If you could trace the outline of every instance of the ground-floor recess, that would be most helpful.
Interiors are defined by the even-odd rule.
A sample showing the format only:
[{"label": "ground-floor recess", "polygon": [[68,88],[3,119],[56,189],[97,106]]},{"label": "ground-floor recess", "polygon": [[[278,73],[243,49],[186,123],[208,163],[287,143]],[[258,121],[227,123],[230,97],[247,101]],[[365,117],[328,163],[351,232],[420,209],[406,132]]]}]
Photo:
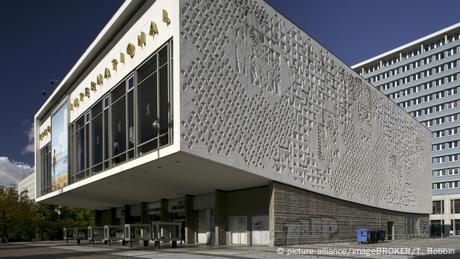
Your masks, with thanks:
[{"label": "ground-floor recess", "polygon": [[229,191],[215,190],[214,192],[178,197],[174,199],[163,199],[152,202],[141,202],[104,210],[96,210],[94,222],[90,232],[85,234],[85,228],[79,228],[80,234],[75,234],[75,230],[67,230],[68,240],[79,236],[83,239],[90,239],[94,242],[100,242],[112,245],[119,244],[138,244],[173,247],[199,245],[256,246],[280,246],[332,242],[349,242],[356,241],[356,230],[362,228],[373,230],[384,230],[386,234],[385,239],[389,240],[427,237],[429,233],[429,225],[428,214],[415,214],[385,210],[337,199],[276,182],[271,182],[267,185]]}]

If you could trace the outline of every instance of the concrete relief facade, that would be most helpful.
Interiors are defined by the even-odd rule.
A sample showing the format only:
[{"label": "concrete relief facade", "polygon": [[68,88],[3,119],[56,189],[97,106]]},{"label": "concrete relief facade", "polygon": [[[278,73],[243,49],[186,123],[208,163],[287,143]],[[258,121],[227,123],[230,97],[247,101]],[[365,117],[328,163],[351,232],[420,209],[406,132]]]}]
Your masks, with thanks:
[{"label": "concrete relief facade", "polygon": [[430,187],[429,176],[431,171],[430,148],[430,133],[401,109],[306,34],[262,1],[255,0],[239,1],[218,1],[195,0],[180,2],[181,24],[180,32],[181,56],[181,150],[207,158],[275,180],[325,195],[386,209],[418,213],[428,213],[430,209]]}]

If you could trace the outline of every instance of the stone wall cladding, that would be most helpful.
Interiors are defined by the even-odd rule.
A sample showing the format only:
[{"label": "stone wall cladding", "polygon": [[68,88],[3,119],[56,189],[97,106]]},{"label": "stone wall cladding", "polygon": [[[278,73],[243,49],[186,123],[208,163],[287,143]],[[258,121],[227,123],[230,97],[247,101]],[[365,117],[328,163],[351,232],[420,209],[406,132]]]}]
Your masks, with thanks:
[{"label": "stone wall cladding", "polygon": [[274,226],[275,246],[328,242],[356,241],[356,230],[360,228],[366,228],[372,230],[387,230],[387,221],[393,221],[395,233],[395,239],[401,239],[414,237],[406,234],[407,221],[411,218],[418,222],[418,233],[414,236],[421,237],[428,237],[429,233],[429,214],[417,214],[396,212],[362,205],[329,197],[279,183],[273,183],[274,201]]},{"label": "stone wall cladding", "polygon": [[181,26],[180,30],[181,62],[181,150],[275,180],[329,196],[387,209],[419,213],[428,213],[430,209],[431,175],[431,134],[415,120],[297,27],[261,0],[180,0]]}]

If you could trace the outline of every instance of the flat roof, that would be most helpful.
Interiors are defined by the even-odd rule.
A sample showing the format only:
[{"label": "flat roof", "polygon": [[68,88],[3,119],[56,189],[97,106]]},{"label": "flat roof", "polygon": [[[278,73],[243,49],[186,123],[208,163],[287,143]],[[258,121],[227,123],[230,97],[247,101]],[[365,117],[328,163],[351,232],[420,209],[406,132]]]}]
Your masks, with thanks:
[{"label": "flat roof", "polygon": [[425,36],[421,38],[415,40],[396,48],[390,50],[379,55],[373,57],[361,62],[351,66],[352,69],[363,66],[364,65],[380,59],[384,57],[395,53],[401,51],[414,45],[419,44],[431,38],[436,37],[450,31],[460,27],[460,22],[455,24]]}]

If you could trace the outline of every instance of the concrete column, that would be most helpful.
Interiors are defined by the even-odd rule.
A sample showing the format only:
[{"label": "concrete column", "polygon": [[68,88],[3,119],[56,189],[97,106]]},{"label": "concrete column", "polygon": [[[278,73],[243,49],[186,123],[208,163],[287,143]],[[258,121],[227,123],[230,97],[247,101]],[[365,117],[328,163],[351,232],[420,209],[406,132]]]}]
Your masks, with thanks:
[{"label": "concrete column", "polygon": [[455,223],[456,219],[454,217],[453,219],[453,224],[452,222],[453,226],[452,227],[453,231],[453,235],[456,235],[456,221]]},{"label": "concrete column", "polygon": [[142,202],[141,205],[141,220],[142,224],[149,224],[149,215],[147,213],[147,204],[146,202]]},{"label": "concrete column", "polygon": [[166,222],[170,220],[169,216],[168,207],[168,200],[166,199],[161,199],[160,204],[160,211],[161,221]]},{"label": "concrete column", "polygon": [[110,216],[111,220],[110,221],[110,225],[118,225],[117,221],[116,212],[117,209],[113,207],[111,207],[110,210]]},{"label": "concrete column", "polygon": [[224,192],[220,190],[216,190],[215,193],[214,207],[215,227],[215,245],[225,245],[226,243],[226,232],[227,228],[226,224],[227,214],[226,216],[225,192]]},{"label": "concrete column", "polygon": [[270,182],[268,186],[269,190],[269,201],[270,199],[269,208],[269,224],[270,246],[273,247],[275,246],[275,189],[274,185],[276,185],[272,182]]},{"label": "concrete column", "polygon": [[131,222],[130,218],[131,214],[130,211],[130,207],[129,205],[125,205],[124,207],[124,211],[122,219],[122,225],[126,224],[130,224]]},{"label": "concrete column", "polygon": [[102,211],[98,210],[94,210],[93,224],[96,226],[102,226]]},{"label": "concrete column", "polygon": [[195,234],[196,228],[195,223],[196,219],[195,217],[195,213],[193,209],[193,196],[189,195],[186,195],[185,198],[185,243],[186,245],[195,243]]}]

